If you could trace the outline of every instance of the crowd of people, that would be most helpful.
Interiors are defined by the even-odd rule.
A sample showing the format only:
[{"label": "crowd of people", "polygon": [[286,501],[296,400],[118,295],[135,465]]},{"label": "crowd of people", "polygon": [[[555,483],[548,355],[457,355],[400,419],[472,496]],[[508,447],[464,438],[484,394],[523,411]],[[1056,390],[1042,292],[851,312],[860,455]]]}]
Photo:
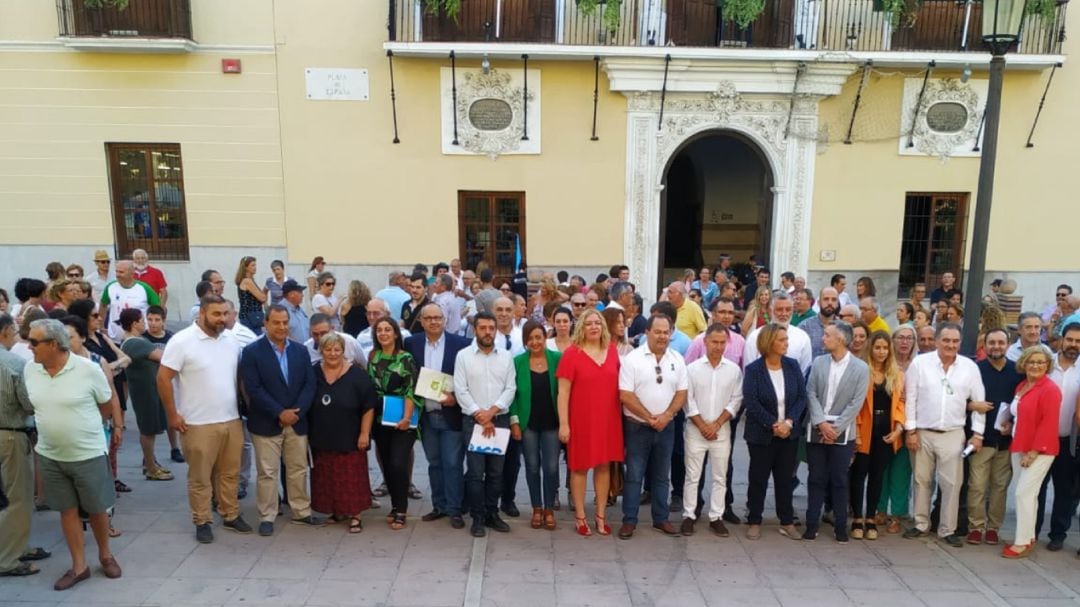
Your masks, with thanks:
[{"label": "crowd of people", "polygon": [[[963,295],[948,272],[929,296],[920,282],[897,307],[893,324],[882,315],[873,279],[860,277],[851,296],[840,273],[816,293],[789,271],[775,285],[768,269],[758,264],[735,269],[728,257],[670,283],[647,309],[626,265],[617,265],[591,283],[565,272],[529,275],[523,263],[512,277],[496,280],[491,268],[464,269],[458,260],[391,274],[378,292],[355,279],[343,290],[320,256],[301,282],[289,277],[281,260],[260,285],[258,259],[245,255],[235,273],[236,301],[226,298],[224,274],[208,268],[196,288],[191,324],[173,333],[166,328],[169,295],[164,275],[141,250],[113,265],[107,251],[97,251],[89,277],[79,265],[48,264],[46,280],[29,277],[15,283],[15,302],[0,288],[0,531],[0,576],[32,575],[48,551],[28,546],[33,509],[58,510],[72,565],[54,586],[61,591],[89,578],[83,524],[93,531],[104,576],[122,575],[108,541],[122,532],[112,521],[117,494],[133,490],[117,476],[116,456],[133,409],[146,481],[173,481],[174,475],[156,459],[156,437],[166,434],[172,462],[186,463],[188,501],[197,542],[214,542],[215,509],[225,530],[271,536],[287,507],[290,523],[308,526],[341,524],[350,535],[363,532],[366,512],[388,499],[385,522],[394,531],[409,526],[410,501],[424,497],[412,480],[417,439],[427,459],[432,508],[419,518],[426,523],[442,520],[477,537],[512,530],[502,517],[521,517],[516,492],[523,462],[533,529],[555,531],[563,478],[577,535],[635,536],[642,504],[648,504],[652,529],[669,536],[693,536],[700,518],[715,536],[729,537],[729,525],[744,525],[747,540],[761,538],[769,484],[780,535],[811,542],[829,525],[836,543],[878,539],[883,532],[917,538],[934,534],[950,547],[1000,543],[1010,485],[1016,502],[1016,531],[1000,552],[1006,559],[1028,557],[1046,526],[1049,551],[1060,550],[1077,509],[1080,465],[1076,449],[1080,300],[1061,284],[1052,310],[1022,313],[1011,328],[996,301],[997,287],[983,302],[976,356],[960,355]],[[732,446],[740,424],[750,457],[744,518],[734,509]],[[792,504],[801,461],[807,463],[807,507],[801,518]],[[250,525],[240,512],[253,470],[257,526]],[[621,521],[609,525],[607,511],[621,499]],[[373,450],[381,483],[373,484],[367,455]],[[1055,488],[1048,526],[1044,521],[1049,483]],[[586,498],[589,472],[596,498],[590,515]]]}]

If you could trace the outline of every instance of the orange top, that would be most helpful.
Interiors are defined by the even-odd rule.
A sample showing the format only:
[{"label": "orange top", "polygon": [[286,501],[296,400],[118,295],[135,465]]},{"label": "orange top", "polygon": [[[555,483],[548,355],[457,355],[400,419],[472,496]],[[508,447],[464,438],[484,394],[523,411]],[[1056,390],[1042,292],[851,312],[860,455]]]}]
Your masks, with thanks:
[{"label": "orange top", "polygon": [[[860,439],[856,447],[856,453],[870,454],[870,437],[872,433],[873,423],[873,398],[874,384],[871,377],[868,387],[866,399],[856,418],[857,435]],[[905,405],[903,394],[904,380],[902,372],[898,378],[892,396],[890,423],[890,428],[895,430],[896,424],[903,425],[906,420]],[[903,433],[901,433],[893,444],[894,453],[898,451],[903,444]]]}]

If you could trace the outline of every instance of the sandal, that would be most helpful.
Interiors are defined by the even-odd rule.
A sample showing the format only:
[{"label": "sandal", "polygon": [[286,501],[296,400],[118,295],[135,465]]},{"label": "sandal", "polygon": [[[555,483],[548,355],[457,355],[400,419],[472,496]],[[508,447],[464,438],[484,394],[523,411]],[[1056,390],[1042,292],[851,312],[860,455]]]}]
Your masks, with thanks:
[{"label": "sandal", "polygon": [[122,535],[122,531],[115,529],[112,525],[110,521],[108,532],[108,536],[111,538],[117,538]]},{"label": "sandal", "polygon": [[41,572],[41,570],[27,562],[23,562],[11,570],[0,572],[0,577],[20,577],[33,575]]},{"label": "sandal", "polygon": [[159,467],[152,472],[145,473],[146,480],[151,481],[170,481],[175,479],[171,472],[163,468]]},{"label": "sandal", "polygon": [[413,485],[410,485],[408,492],[408,498],[415,500],[419,500],[423,498],[423,493]]},{"label": "sandal", "polygon": [[388,494],[388,490],[387,486],[385,482],[382,482],[371,494],[376,497],[384,497]]},{"label": "sandal", "polygon": [[540,529],[543,525],[543,509],[538,507],[534,507],[533,510],[530,525],[532,529]]},{"label": "sandal", "polygon": [[127,493],[132,491],[132,489],[120,480],[114,480],[114,488],[116,492],[121,493]]},{"label": "sandal", "polygon": [[389,527],[393,530],[400,530],[406,527],[406,513],[396,513]]},{"label": "sandal", "polygon": [[388,524],[392,523],[395,519],[397,515],[397,511],[392,509],[387,515],[386,517],[386,521]]},{"label": "sandal", "polygon": [[543,510],[543,525],[545,529],[550,531],[555,530],[556,526],[556,521],[555,516],[553,510]]},{"label": "sandal", "polygon": [[36,547],[29,550],[19,557],[19,560],[23,562],[43,560],[48,558],[51,556],[50,552],[40,547]]},{"label": "sandal", "polygon": [[359,517],[352,517],[349,519],[348,534],[358,534],[362,532],[363,528],[361,520]]},{"label": "sandal", "polygon": [[592,532],[587,524],[585,517],[575,517],[575,522],[576,532],[580,535],[584,537],[588,537],[592,535]]},{"label": "sandal", "polygon": [[595,517],[595,524],[597,533],[602,536],[607,536],[611,534],[611,530],[610,526],[606,524],[605,518],[597,515]]},{"label": "sandal", "polygon": [[900,517],[896,516],[890,518],[888,525],[886,529],[887,533],[896,534],[901,532],[901,524]]},{"label": "sandal", "polygon": [[851,530],[851,538],[853,539],[860,540],[864,539],[864,526],[865,522],[864,519],[856,519],[852,521]]}]

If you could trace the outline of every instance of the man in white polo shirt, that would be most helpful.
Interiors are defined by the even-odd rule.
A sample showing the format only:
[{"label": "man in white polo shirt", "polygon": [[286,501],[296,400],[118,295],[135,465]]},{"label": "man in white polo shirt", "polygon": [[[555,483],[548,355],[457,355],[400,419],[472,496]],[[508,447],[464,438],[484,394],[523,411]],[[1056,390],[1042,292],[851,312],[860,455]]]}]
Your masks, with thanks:
[{"label": "man in white polo shirt", "polygon": [[[240,533],[252,533],[252,528],[240,516],[237,495],[237,487],[244,437],[238,409],[237,376],[240,347],[236,339],[224,333],[229,312],[229,304],[221,296],[209,295],[201,299],[199,316],[194,324],[176,333],[163,352],[157,382],[158,390],[171,428],[181,433],[184,453],[188,461],[188,491],[197,542],[212,543],[212,496],[216,496],[224,528]],[[173,379],[177,381],[178,394],[174,389]]]},{"label": "man in white polo shirt", "polygon": [[682,356],[668,347],[675,320],[668,315],[656,314],[649,319],[646,326],[647,345],[633,351],[623,359],[619,375],[620,400],[624,411],[624,438],[626,454],[626,476],[623,493],[623,520],[617,536],[621,539],[631,539],[637,525],[643,481],[648,474],[651,491],[652,527],[671,537],[679,533],[669,521],[669,483],[674,437],[673,418],[686,402],[688,386],[686,369]]}]

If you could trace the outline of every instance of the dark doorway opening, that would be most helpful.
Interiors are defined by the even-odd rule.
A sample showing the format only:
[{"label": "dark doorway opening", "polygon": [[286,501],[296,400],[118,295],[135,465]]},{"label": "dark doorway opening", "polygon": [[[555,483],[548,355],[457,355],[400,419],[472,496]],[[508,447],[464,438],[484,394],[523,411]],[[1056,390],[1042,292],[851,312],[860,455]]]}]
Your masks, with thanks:
[{"label": "dark doorway opening", "polygon": [[770,251],[773,219],[772,188],[774,181],[769,163],[758,146],[742,135],[728,131],[711,131],[690,139],[673,155],[665,172],[661,201],[659,277],[661,286],[681,277],[685,269],[699,270],[703,265],[716,266],[721,252],[731,255],[734,263],[746,262],[752,253],[765,262]]}]

